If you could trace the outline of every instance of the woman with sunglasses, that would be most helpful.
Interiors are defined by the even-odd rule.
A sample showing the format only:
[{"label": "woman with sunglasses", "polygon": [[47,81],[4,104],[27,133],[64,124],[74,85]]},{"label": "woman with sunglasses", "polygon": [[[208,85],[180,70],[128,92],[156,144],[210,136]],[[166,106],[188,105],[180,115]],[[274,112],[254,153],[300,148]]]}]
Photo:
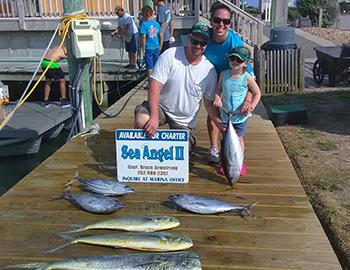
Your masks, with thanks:
[{"label": "woman with sunglasses", "polygon": [[[216,88],[216,92],[214,102],[214,106],[220,108],[220,115],[223,123],[227,123],[231,121],[236,132],[240,140],[242,151],[244,154],[244,142],[243,138],[247,124],[248,119],[260,100],[261,96],[260,88],[259,87],[252,76],[248,74],[247,69],[248,64],[251,55],[249,49],[242,46],[239,46],[232,49],[229,54],[228,57],[231,69],[224,70],[220,75]],[[252,100],[250,104],[247,108],[247,114],[242,114],[242,107],[249,88],[252,94]],[[246,165],[243,163],[241,170],[241,176],[246,174]],[[224,175],[224,168],[221,166],[219,170],[220,175]],[[230,118],[228,114],[232,115]]]},{"label": "woman with sunglasses", "polygon": [[[206,50],[204,54],[214,66],[219,76],[222,71],[230,68],[229,62],[227,56],[231,49],[237,46],[243,46],[243,42],[239,35],[230,29],[232,16],[232,12],[229,7],[219,2],[215,2],[211,7],[210,12],[211,30],[209,42]],[[208,160],[215,163],[219,163],[219,142],[221,134],[220,131],[212,120],[208,116],[207,121],[208,130],[211,146],[208,153]],[[251,97],[251,94],[248,94],[247,99],[242,108],[242,112],[247,113],[247,109],[249,105]],[[249,64],[246,71],[254,76],[253,70]]]}]

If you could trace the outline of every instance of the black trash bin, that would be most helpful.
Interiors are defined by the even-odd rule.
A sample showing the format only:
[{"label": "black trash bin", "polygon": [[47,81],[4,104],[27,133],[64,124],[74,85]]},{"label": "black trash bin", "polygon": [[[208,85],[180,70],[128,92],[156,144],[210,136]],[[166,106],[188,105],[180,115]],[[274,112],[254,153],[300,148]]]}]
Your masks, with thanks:
[{"label": "black trash bin", "polygon": [[266,51],[277,50],[297,49],[297,47],[294,28],[290,27],[276,27],[271,30],[270,36],[270,40],[263,44],[261,48],[261,49]]}]

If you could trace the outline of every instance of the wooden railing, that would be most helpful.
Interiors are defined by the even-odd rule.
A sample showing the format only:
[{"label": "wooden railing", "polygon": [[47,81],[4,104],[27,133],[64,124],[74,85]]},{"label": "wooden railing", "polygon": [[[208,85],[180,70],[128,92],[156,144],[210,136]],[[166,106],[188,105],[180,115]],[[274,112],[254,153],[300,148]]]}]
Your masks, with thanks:
[{"label": "wooden railing", "polygon": [[[241,9],[231,2],[238,2],[231,0],[232,1],[224,0],[218,0],[220,2],[228,6],[233,12],[232,29],[239,34],[240,34],[245,43],[253,47],[256,45],[260,47],[263,42],[263,27],[264,23],[258,19],[246,12]],[[217,1],[209,0],[211,1],[201,0],[200,7],[200,11],[199,11],[202,15],[208,19],[211,17],[209,13],[211,4]]]},{"label": "wooden railing", "polygon": [[[17,19],[19,23],[19,30],[25,29],[26,21],[38,18],[49,19],[59,19],[63,14],[63,0],[0,0],[0,18]],[[263,23],[259,20],[242,10],[234,4],[238,2],[234,0],[218,0],[231,8],[233,12],[233,22],[232,26],[233,30],[240,34],[243,39],[247,44],[252,46],[256,45],[260,47],[262,41]],[[111,18],[115,16],[114,11],[115,6],[120,5],[122,6],[137,18],[143,4],[143,0],[85,0],[85,9],[88,16],[94,17]],[[198,21],[201,18],[209,19],[210,6],[217,0],[167,0],[172,9],[175,18],[194,18],[194,21]]]}]

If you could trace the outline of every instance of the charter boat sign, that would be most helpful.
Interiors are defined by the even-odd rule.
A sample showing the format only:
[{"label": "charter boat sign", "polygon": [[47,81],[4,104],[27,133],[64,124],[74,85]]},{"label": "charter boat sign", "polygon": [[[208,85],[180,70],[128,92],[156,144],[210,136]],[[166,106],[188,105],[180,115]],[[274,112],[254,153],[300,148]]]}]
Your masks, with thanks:
[{"label": "charter boat sign", "polygon": [[189,133],[185,130],[158,130],[154,137],[148,137],[143,129],[118,129],[115,131],[116,145],[117,179],[124,182],[170,183],[188,183],[189,167],[189,162],[188,139]]}]

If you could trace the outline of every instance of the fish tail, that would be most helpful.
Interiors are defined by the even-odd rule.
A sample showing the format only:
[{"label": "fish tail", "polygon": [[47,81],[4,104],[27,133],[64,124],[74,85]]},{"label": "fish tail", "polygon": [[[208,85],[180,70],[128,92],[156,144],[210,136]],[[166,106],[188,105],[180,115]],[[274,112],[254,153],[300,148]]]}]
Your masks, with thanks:
[{"label": "fish tail", "polygon": [[48,269],[49,263],[30,263],[26,264],[21,264],[6,266],[5,269],[29,269],[44,270]]},{"label": "fish tail", "polygon": [[59,250],[71,245],[73,243],[69,243],[65,244],[56,248],[50,250],[44,253],[51,253]]},{"label": "fish tail", "polygon": [[242,215],[248,217],[252,217],[256,216],[252,213],[251,209],[255,207],[259,202],[256,202],[252,204],[244,207],[242,211]]},{"label": "fish tail", "polygon": [[63,234],[67,234],[74,233],[84,231],[86,230],[85,226],[81,225],[72,225],[72,227],[76,228],[73,230],[62,232],[61,233],[61,234],[65,233]]},{"label": "fish tail", "polygon": [[73,179],[77,180],[81,180],[81,178],[79,174],[78,170],[77,170]]},{"label": "fish tail", "polygon": [[73,244],[75,240],[73,237],[68,236],[60,234],[56,234],[59,236],[67,242],[69,242],[65,244],[56,248],[50,250],[45,253],[51,253],[64,248]]},{"label": "fish tail", "polygon": [[52,201],[64,199],[64,195],[57,195],[59,196],[54,196],[49,199],[49,201]]},{"label": "fish tail", "polygon": [[71,180],[65,185],[65,189],[66,188],[70,186],[77,181],[81,180],[80,179],[79,173],[78,170],[77,170],[72,180]]}]

